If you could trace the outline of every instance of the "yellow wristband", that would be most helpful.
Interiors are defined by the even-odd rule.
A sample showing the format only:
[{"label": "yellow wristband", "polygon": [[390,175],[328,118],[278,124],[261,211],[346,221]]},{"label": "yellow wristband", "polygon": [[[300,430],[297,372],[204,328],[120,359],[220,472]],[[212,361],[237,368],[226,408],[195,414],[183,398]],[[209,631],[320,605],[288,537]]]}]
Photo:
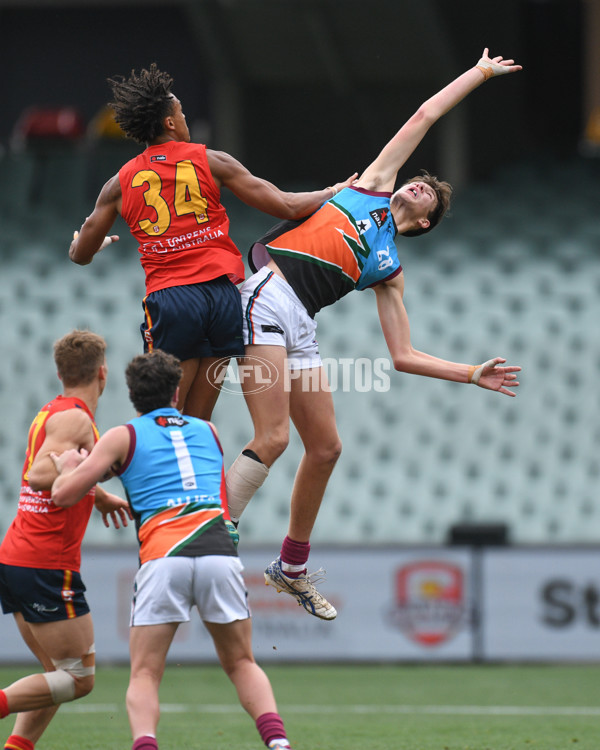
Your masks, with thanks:
[{"label": "yellow wristband", "polygon": [[337,194],[337,190],[332,186],[328,186],[330,187],[326,188],[332,191],[332,199]]},{"label": "yellow wristband", "polygon": [[472,379],[474,374],[477,369],[477,366],[469,366],[468,371],[468,377],[467,381],[469,384],[472,383]]}]

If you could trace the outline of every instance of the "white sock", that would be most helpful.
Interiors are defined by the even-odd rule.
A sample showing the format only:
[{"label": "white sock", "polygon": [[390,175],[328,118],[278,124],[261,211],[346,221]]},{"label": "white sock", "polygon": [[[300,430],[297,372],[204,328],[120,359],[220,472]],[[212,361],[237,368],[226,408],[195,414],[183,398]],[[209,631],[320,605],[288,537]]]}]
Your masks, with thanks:
[{"label": "white sock", "polygon": [[241,453],[226,473],[226,484],[229,512],[232,521],[238,522],[247,505],[255,493],[262,485],[269,473],[269,469],[265,464]]}]

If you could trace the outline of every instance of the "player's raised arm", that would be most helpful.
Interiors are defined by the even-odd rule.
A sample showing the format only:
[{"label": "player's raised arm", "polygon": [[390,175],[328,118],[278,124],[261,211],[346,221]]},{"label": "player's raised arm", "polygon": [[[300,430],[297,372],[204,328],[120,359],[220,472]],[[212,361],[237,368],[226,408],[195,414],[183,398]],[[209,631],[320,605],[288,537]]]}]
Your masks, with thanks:
[{"label": "player's raised arm", "polygon": [[431,126],[485,81],[492,77],[521,70],[522,66],[515,64],[513,59],[504,60],[501,56],[490,58],[486,47],[482,56],[476,65],[466,71],[422,104],[383,149],[378,156],[359,178],[356,186],[379,191],[393,191],[398,171],[412,154]]},{"label": "player's raised arm", "polygon": [[302,192],[290,192],[282,191],[273,184],[264,179],[254,175],[232,156],[224,152],[207,149],[207,157],[212,175],[219,186],[225,186],[245,203],[266,213],[281,219],[296,219],[311,214],[343,188],[347,187],[355,181],[357,174],[352,175],[346,180],[321,190]]},{"label": "player's raised arm", "polygon": [[514,396],[514,392],[508,389],[519,385],[516,373],[522,369],[518,366],[501,366],[506,360],[499,357],[489,360],[481,365],[471,365],[447,361],[414,349],[410,340],[410,330],[408,317],[403,301],[404,282],[402,274],[387,282],[382,283],[374,287],[377,299],[378,312],[383,333],[396,370],[409,373],[457,382],[472,383],[486,389],[495,390],[505,395]]}]

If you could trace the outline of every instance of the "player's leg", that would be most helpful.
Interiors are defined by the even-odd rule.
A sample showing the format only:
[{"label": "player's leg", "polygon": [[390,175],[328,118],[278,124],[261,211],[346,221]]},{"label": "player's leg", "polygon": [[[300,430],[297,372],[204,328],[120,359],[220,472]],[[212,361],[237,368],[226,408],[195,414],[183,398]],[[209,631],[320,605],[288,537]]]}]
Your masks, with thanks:
[{"label": "player's leg", "polygon": [[240,289],[243,315],[243,332],[246,355],[239,363],[242,387],[254,426],[254,437],[227,472],[227,490],[230,515],[238,519],[253,495],[265,480],[270,466],[286,448],[289,440],[289,392],[287,374],[287,354],[297,334],[299,310],[309,317],[289,285],[269,268],[264,267],[246,281]]},{"label": "player's leg", "polygon": [[212,638],[222,667],[235,686],[241,704],[253,719],[266,746],[273,747],[289,747],[284,726],[278,712],[271,685],[265,673],[255,662],[251,643],[252,631],[245,584],[242,575],[242,565],[238,557],[214,555],[195,559],[195,600],[201,617]]},{"label": "player's leg", "polygon": [[143,563],[136,574],[134,586],[135,592],[132,605],[130,623],[130,653],[131,665],[130,680],[126,696],[127,711],[134,741],[133,750],[157,750],[156,731],[160,715],[159,688],[164,671],[167,653],[179,624],[189,621],[193,598],[194,558],[176,556],[151,560]]},{"label": "player's leg", "polygon": [[219,395],[223,378],[231,357],[237,357],[244,354],[241,298],[237,287],[225,277],[221,277],[197,286],[194,310],[197,331],[196,336],[201,336],[196,345],[200,357],[189,363],[183,362],[184,371],[178,408],[184,413],[209,420]]},{"label": "player's leg", "polygon": [[44,623],[34,622],[28,623],[32,634],[39,646],[51,659],[55,669],[47,673],[31,675],[16,681],[0,692],[0,703],[2,714],[30,711],[55,705],[82,697],[90,693],[94,684],[95,661],[93,625],[90,613],[70,619]]},{"label": "player's leg", "polygon": [[249,618],[225,624],[215,623],[204,621],[205,626],[211,635],[222,667],[235,686],[241,705],[255,721],[263,713],[278,711],[270,683],[265,673],[254,660],[251,644],[251,620]]},{"label": "player's leg", "polygon": [[288,533],[283,542],[279,557],[268,566],[265,572],[266,583],[293,596],[308,613],[326,620],[334,619],[337,613],[334,607],[315,587],[316,577],[307,574],[306,566],[310,550],[310,538],[330,475],[341,452],[341,444],[337,430],[332,398],[328,386],[326,375],[322,367],[313,367],[294,373],[291,379],[290,414],[306,449],[296,476],[292,493]]},{"label": "player's leg", "polygon": [[230,357],[243,354],[241,305],[239,292],[233,284],[224,277],[198,284],[172,287],[154,292],[145,299],[143,304],[145,316],[141,328],[145,352],[160,349],[175,356],[181,361],[183,371],[179,394],[178,409],[186,414],[209,420],[219,395],[221,379]]},{"label": "player's leg", "polygon": [[[39,740],[58,709],[57,705],[50,707],[18,713],[13,728],[11,736],[7,739],[5,747],[11,748],[28,747],[27,742],[33,747]],[[20,612],[15,612],[14,618],[22,638],[28,647],[40,662],[45,671],[51,671],[55,669],[50,657],[45,653],[33,635],[29,626]]]},{"label": "player's leg", "polygon": [[220,393],[223,376],[228,364],[228,358],[202,357],[181,362],[183,373],[179,388],[179,399],[177,407],[182,413],[207,420],[211,419],[212,413]]},{"label": "player's leg", "polygon": [[305,451],[296,476],[292,492],[288,536],[300,542],[308,542],[313,529],[330,476],[341,453],[342,447],[336,424],[333,401],[324,367],[303,370],[300,377],[293,378],[291,382],[290,415],[304,446]]},{"label": "player's leg", "polygon": [[166,657],[179,623],[166,623],[155,625],[132,626],[130,630],[130,648],[131,668],[129,684],[126,695],[126,705],[134,744],[144,737],[155,738],[160,714],[159,688],[164,672]]},{"label": "player's leg", "polygon": [[242,706],[254,720],[258,731],[265,745],[271,748],[288,748],[289,744],[283,722],[278,712],[270,681],[267,676],[254,659],[251,646],[251,620],[247,619],[224,624],[204,622],[213,639],[221,665],[235,687]]},{"label": "player's leg", "polygon": [[254,436],[228,470],[226,478],[229,511],[233,521],[238,522],[248,503],[267,477],[269,468],[284,451],[289,442],[289,391],[287,385],[287,356],[284,346],[262,345],[247,345],[245,357],[238,360],[241,384],[245,399],[253,424]]},{"label": "player's leg", "polygon": [[254,436],[245,447],[255,452],[269,468],[283,452],[289,443],[289,390],[287,386],[287,356],[284,346],[258,345],[247,345],[246,356],[238,360],[242,390],[253,424]]}]

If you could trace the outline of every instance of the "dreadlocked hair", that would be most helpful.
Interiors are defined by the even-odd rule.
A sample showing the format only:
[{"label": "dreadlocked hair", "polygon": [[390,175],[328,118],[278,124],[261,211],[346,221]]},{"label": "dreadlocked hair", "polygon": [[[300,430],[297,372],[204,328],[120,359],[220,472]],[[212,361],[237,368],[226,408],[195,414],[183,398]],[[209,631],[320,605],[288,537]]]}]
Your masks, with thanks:
[{"label": "dreadlocked hair", "polygon": [[151,143],[164,132],[164,119],[171,113],[173,104],[171,92],[172,78],[168,73],[162,72],[157,68],[156,63],[152,63],[149,69],[142,69],[138,75],[133,69],[128,79],[122,76],[117,79],[107,79],[112,91],[114,100],[110,104],[115,113],[115,119],[127,136],[141,144]]}]

